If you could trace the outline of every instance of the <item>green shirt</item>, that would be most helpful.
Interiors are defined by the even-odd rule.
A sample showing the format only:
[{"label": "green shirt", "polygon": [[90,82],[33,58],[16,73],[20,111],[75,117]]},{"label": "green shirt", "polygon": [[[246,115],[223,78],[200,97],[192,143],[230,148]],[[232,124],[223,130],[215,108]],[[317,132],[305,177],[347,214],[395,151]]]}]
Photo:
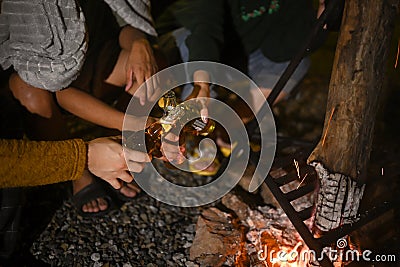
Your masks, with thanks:
[{"label": "green shirt", "polygon": [[[180,1],[178,10],[171,9],[166,13],[175,17],[177,23],[191,30],[191,35],[185,40],[189,50],[189,57],[190,61],[200,60],[221,61],[223,54],[228,50],[232,51],[239,48],[247,55],[260,48],[266,57],[276,62],[289,61],[305,43],[316,20],[316,13],[311,0],[278,0],[279,8],[270,14],[268,10],[272,0],[190,0],[188,1]],[[266,12],[245,21],[242,16],[265,8]]]}]

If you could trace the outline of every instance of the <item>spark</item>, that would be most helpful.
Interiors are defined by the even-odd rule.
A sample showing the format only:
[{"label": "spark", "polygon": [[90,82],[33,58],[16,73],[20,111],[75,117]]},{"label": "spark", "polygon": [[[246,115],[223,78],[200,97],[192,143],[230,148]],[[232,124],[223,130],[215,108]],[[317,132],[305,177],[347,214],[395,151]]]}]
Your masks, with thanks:
[{"label": "spark", "polygon": [[398,42],[397,52],[396,59],[394,67],[396,69],[398,64],[398,60],[400,51],[400,38]]},{"label": "spark", "polygon": [[299,184],[296,189],[298,189],[302,183],[303,183],[305,179],[308,175],[308,173],[306,173],[306,174],[303,178]]},{"label": "spark", "polygon": [[333,107],[331,113],[330,117],[328,121],[327,126],[322,142],[322,146],[323,148],[326,138],[330,125],[330,123],[332,119],[335,109],[335,107]]},{"label": "spark", "polygon": [[299,180],[301,180],[300,171],[298,162],[294,159],[294,161],[293,159],[294,163],[297,173]]},{"label": "spark", "polygon": [[298,162],[294,159],[294,161],[293,159],[294,163],[297,173],[297,177],[298,175],[299,180],[301,180],[299,184],[296,189],[298,189],[302,183],[303,183],[305,179],[308,175],[308,174],[307,172],[303,178],[301,178],[299,166]]}]

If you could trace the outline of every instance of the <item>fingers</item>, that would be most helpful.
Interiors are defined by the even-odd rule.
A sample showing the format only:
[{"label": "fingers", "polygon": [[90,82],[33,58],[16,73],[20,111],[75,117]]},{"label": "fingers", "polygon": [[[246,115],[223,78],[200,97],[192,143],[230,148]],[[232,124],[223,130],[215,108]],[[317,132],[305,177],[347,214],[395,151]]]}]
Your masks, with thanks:
[{"label": "fingers", "polygon": [[177,164],[181,164],[184,160],[185,159],[181,152],[180,151],[180,147],[175,145],[174,146],[170,145],[166,145],[168,146],[163,146],[161,149],[164,156],[164,159],[169,162],[176,162]]},{"label": "fingers", "polygon": [[[136,81],[140,89],[137,96],[139,99],[139,101],[142,106],[146,103],[147,97],[147,84],[143,82],[145,82],[145,76],[141,67],[137,67],[135,70],[134,74],[136,79]],[[140,87],[141,85],[145,88],[140,88]]]},{"label": "fingers", "polygon": [[[157,66],[154,66],[150,61],[144,68],[143,72],[144,80],[144,86],[143,90],[146,91],[141,94],[145,96],[143,100],[152,101],[152,100],[156,94],[157,88],[158,88],[159,80],[157,76],[153,76],[157,71]],[[159,97],[158,94],[157,97]],[[143,104],[145,103],[140,103]]]},{"label": "fingers", "polygon": [[208,112],[208,108],[204,107],[203,107],[200,112],[200,114],[202,121],[206,123],[208,122],[208,118],[209,114]]},{"label": "fingers", "polygon": [[147,90],[147,99],[149,100],[154,94],[156,89],[155,89],[157,85],[154,78],[153,77],[149,77],[148,79],[147,77],[147,86],[146,84]]},{"label": "fingers", "polygon": [[141,163],[150,162],[150,159],[147,153],[142,152],[125,148],[124,147],[124,152],[126,161],[130,164],[129,162],[137,162]]},{"label": "fingers", "polygon": [[[145,66],[140,68],[139,70],[135,71],[135,77],[137,84],[137,86],[141,89],[135,94],[139,99],[141,101],[139,101],[141,105],[145,105],[146,101],[151,101],[151,99],[155,94],[157,86],[157,80],[151,75],[155,74],[151,70],[151,66],[149,65],[150,66]],[[139,87],[143,86],[143,88]]]},{"label": "fingers", "polygon": [[208,118],[209,114],[208,109],[208,105],[210,94],[210,90],[208,84],[207,85],[203,85],[200,89],[198,93],[199,102],[201,103],[202,108],[200,112],[201,118],[203,122],[207,123]]},{"label": "fingers", "polygon": [[166,160],[171,162],[173,161],[178,163],[179,164],[183,162],[184,158],[184,157],[182,153],[181,148],[179,145],[179,137],[174,134],[170,133],[169,133],[164,137],[163,138],[161,148],[161,150]]},{"label": "fingers", "polygon": [[132,76],[133,74],[133,70],[131,69],[129,69],[126,74],[126,85],[125,90],[127,93],[132,86],[133,82]]},{"label": "fingers", "polygon": [[151,79],[152,75],[157,72],[158,68],[151,45],[149,44],[147,40],[141,40],[133,43],[126,65],[127,73],[127,82],[126,91],[130,93],[134,93],[132,86],[134,83],[132,79],[134,78],[137,87],[143,86],[144,88],[138,92],[134,95],[139,98],[139,102],[141,105],[145,105],[146,101],[150,99],[150,97],[154,95],[155,89],[157,87],[156,80]]},{"label": "fingers", "polygon": [[123,181],[127,183],[129,183],[133,181],[133,179],[132,175],[131,175],[126,171],[122,171],[118,173],[118,178]]},{"label": "fingers", "polygon": [[110,180],[108,179],[106,180],[112,187],[116,189],[120,189],[122,186],[122,184],[120,180],[116,178],[114,178]]},{"label": "fingers", "polygon": [[128,162],[127,168],[132,172],[139,173],[144,169],[144,164],[142,163],[132,162]]},{"label": "fingers", "polygon": [[118,189],[122,188],[123,182],[130,183],[133,181],[133,176],[126,171],[125,170],[121,170],[123,171],[109,173],[109,178],[107,179],[103,179],[106,180],[113,188]]}]

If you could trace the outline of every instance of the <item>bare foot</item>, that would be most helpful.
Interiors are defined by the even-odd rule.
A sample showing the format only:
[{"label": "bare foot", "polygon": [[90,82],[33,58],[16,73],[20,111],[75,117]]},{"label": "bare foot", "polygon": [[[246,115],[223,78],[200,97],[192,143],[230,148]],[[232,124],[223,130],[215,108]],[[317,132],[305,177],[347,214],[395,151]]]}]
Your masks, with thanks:
[{"label": "bare foot", "polygon": [[129,198],[132,198],[136,196],[137,194],[141,192],[140,188],[134,183],[128,183],[130,184],[125,184],[120,190],[119,189],[120,193]]}]

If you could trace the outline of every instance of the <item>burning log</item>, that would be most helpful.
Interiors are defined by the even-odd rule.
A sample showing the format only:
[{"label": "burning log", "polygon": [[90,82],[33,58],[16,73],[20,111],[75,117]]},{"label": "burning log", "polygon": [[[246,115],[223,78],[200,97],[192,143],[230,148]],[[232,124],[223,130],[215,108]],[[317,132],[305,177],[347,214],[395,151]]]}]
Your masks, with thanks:
[{"label": "burning log", "polygon": [[392,26],[400,4],[399,0],[388,1],[382,0],[355,0],[353,1],[345,1],[345,8],[334,61],[332,75],[330,82],[323,137],[309,157],[308,162],[315,167],[321,182],[314,225],[317,232],[325,232],[338,227],[343,224],[354,222],[357,214],[362,197],[367,176],[367,166],[370,156],[373,137],[375,116],[381,103],[381,97],[383,89],[383,81],[390,41],[393,31]]},{"label": "burning log", "polygon": [[236,253],[241,251],[242,247],[243,232],[232,215],[224,212],[216,208],[210,208],[205,210],[199,218],[196,227],[196,235],[193,241],[193,244],[190,250],[190,259],[200,264],[200,266],[220,266],[230,262],[232,266],[233,264]]},{"label": "burning log", "polygon": [[[205,210],[199,218],[197,224],[196,235],[190,250],[190,259],[202,266],[228,266],[251,267],[280,266],[307,266],[307,263],[302,262],[301,252],[308,249],[282,209],[278,209],[267,206],[259,206],[252,209],[235,194],[230,193],[223,197],[222,203],[229,212],[224,212],[214,207]],[[303,202],[297,202],[296,207],[300,209],[312,205],[311,199],[303,198]],[[279,254],[280,252],[287,255],[283,257]],[[311,227],[311,219],[307,224]],[[299,256],[294,257],[291,252]]]}]

